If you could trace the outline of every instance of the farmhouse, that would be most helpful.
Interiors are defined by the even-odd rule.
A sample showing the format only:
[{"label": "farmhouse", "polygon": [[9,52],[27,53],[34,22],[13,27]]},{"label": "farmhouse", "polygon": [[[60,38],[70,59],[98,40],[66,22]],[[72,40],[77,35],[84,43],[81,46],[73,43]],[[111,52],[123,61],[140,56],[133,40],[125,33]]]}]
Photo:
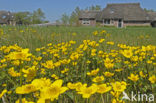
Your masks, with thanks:
[{"label": "farmhouse", "polygon": [[124,3],[120,4],[107,4],[106,8],[105,8],[101,11],[81,11],[79,18],[79,23],[82,25],[89,25],[94,26],[98,24],[102,25],[113,26],[119,27],[134,26],[150,26],[150,25],[154,26],[156,21],[156,13],[154,12],[148,12],[142,9],[140,5],[140,3]]},{"label": "farmhouse", "polygon": [[15,25],[14,17],[12,13],[8,11],[0,11],[0,25],[5,25],[3,24],[11,25]]}]

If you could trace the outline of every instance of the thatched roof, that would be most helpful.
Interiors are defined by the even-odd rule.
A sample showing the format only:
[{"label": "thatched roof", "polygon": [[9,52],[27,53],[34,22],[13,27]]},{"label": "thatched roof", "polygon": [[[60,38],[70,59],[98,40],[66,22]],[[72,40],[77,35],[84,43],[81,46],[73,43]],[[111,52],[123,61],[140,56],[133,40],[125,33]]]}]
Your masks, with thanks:
[{"label": "thatched roof", "polygon": [[102,19],[106,18],[113,19],[122,19],[126,21],[140,21],[149,20],[149,18],[147,12],[146,12],[140,7],[140,3],[124,3],[122,4],[108,4],[106,8],[102,11],[102,14],[98,16],[98,19]]},{"label": "thatched roof", "polygon": [[86,19],[90,18],[88,19],[93,19],[97,18],[97,15],[101,12],[99,11],[89,11],[85,10],[87,11],[81,11],[80,14],[79,18],[81,19],[84,18],[88,18]]},{"label": "thatched roof", "polygon": [[14,16],[13,18],[13,14],[7,11],[0,11],[0,24],[6,24],[9,20],[13,20]]},{"label": "thatched roof", "polygon": [[155,21],[156,21],[156,12],[152,11],[148,11],[150,12],[147,12],[150,18],[150,20]]}]

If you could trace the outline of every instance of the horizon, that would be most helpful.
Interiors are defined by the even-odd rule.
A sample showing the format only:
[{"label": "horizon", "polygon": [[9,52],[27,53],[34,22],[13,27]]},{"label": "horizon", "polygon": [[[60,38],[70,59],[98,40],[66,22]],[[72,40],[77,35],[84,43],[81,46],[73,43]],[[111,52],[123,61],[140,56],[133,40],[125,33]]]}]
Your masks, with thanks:
[{"label": "horizon", "polygon": [[[109,0],[105,0],[105,2],[102,1],[104,0],[85,0],[87,1],[81,0],[67,0],[70,2],[67,2],[59,0],[49,1],[51,0],[44,1],[40,1],[36,2],[36,0],[26,0],[28,1],[18,0],[11,1],[7,0],[0,0],[0,11],[3,10],[9,11],[12,12],[24,12],[26,11],[33,12],[33,11],[38,9],[39,8],[43,9],[41,10],[45,13],[46,21],[47,19],[50,23],[54,23],[56,20],[60,20],[62,14],[67,13],[65,14],[70,15],[75,8],[78,7],[81,9],[84,9],[90,6],[94,5],[100,5],[102,9],[106,7],[107,4],[122,3],[140,3],[141,8],[151,9],[156,10],[155,3],[156,5],[156,1],[152,0],[145,1],[141,0]],[[9,4],[7,3],[10,2]]]}]

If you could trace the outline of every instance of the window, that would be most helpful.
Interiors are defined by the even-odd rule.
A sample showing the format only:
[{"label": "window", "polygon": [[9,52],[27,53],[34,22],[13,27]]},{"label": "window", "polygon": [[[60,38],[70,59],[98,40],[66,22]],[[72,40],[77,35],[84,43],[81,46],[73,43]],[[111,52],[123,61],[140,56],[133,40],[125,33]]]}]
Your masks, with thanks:
[{"label": "window", "polygon": [[110,24],[110,19],[105,19],[104,22],[104,24]]},{"label": "window", "polygon": [[89,25],[90,24],[90,20],[88,19],[83,19],[82,22],[82,24]]}]

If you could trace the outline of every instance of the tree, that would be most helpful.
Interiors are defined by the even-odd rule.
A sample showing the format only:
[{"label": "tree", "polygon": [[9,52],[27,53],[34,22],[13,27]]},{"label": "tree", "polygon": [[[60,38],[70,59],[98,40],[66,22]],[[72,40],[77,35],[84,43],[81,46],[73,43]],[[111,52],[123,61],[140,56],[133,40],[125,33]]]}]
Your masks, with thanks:
[{"label": "tree", "polygon": [[80,13],[81,11],[79,7],[76,7],[75,9],[71,14],[69,22],[70,22],[70,25],[79,25],[79,19]]},{"label": "tree", "polygon": [[15,16],[16,25],[17,24],[25,25],[32,24],[38,24],[43,23],[47,23],[50,21],[45,21],[45,15],[43,11],[39,8],[39,10],[38,8],[35,12],[34,10],[33,13],[29,12],[18,12],[14,14]]},{"label": "tree", "polygon": [[19,12],[14,14],[15,18],[16,24],[27,25],[27,24],[31,24],[31,18],[32,14],[29,12]]},{"label": "tree", "polygon": [[61,18],[61,20],[63,25],[68,25],[69,23],[69,16],[65,13],[64,13]]},{"label": "tree", "polygon": [[37,10],[33,12],[32,19],[33,24],[39,24],[44,22],[45,16],[44,12],[39,8],[38,10],[37,8]]},{"label": "tree", "polygon": [[144,8],[144,11],[150,12],[154,12],[154,10],[152,9],[148,9]]},{"label": "tree", "polygon": [[101,10],[101,6],[99,5],[94,5],[96,6],[93,5],[91,6],[86,8],[85,10],[92,11],[97,10]]}]

